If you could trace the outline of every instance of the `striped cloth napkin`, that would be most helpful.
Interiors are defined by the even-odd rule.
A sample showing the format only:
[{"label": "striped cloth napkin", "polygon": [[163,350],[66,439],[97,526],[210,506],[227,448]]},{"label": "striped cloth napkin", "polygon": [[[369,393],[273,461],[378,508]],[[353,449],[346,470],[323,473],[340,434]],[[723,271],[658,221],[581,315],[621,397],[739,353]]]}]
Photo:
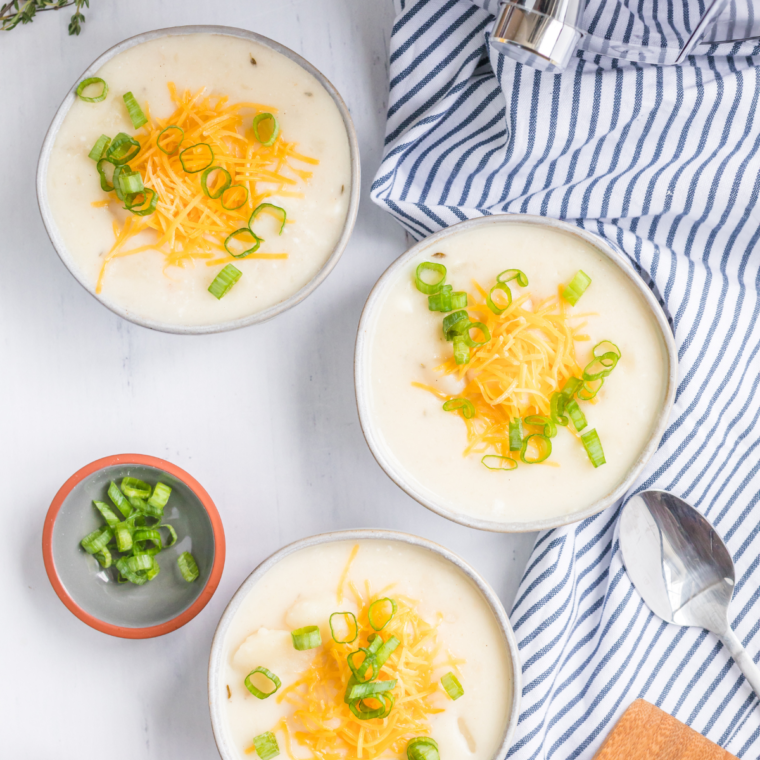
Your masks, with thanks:
[{"label": "striped cloth napkin", "polygon": [[[660,448],[634,489],[663,488],[681,496],[705,513],[725,539],[737,565],[738,581],[730,614],[740,640],[760,660],[760,375],[760,45],[749,43],[708,48],[681,67],[660,67],[579,54],[562,75],[543,74],[492,53],[487,43],[497,0],[395,0],[398,13],[391,40],[389,112],[384,157],[371,193],[417,239],[464,219],[503,212],[540,214],[566,220],[599,234],[625,253],[659,298],[673,326],[681,360],[677,402]],[[757,699],[716,637],[703,631],[666,625],[648,610],[626,576],[617,539],[619,505],[585,522],[539,535],[511,614],[522,655],[524,686],[519,727],[509,758],[591,758],[624,709],[637,697],[644,697],[741,758],[760,758],[760,711]],[[700,10],[697,0],[588,1],[587,14],[597,35],[623,39],[634,22],[650,30],[653,45],[680,44]],[[646,15],[659,6],[660,18]]]}]

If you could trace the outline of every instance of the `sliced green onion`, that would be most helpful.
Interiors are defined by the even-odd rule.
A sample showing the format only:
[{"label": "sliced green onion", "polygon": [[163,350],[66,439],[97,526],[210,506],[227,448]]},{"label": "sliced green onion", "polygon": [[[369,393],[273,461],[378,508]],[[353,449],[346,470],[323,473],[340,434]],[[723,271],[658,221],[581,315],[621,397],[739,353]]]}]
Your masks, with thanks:
[{"label": "sliced green onion", "polygon": [[450,285],[444,285],[438,294],[429,296],[428,299],[429,311],[436,311],[446,313],[452,311],[452,295],[453,287]]},{"label": "sliced green onion", "polygon": [[379,708],[372,708],[363,704],[363,700],[354,700],[348,702],[349,708],[355,717],[361,721],[376,719],[383,719],[389,715],[393,707],[395,701],[392,694],[388,692],[382,692],[370,698],[382,702],[383,706]]},{"label": "sliced green onion", "polygon": [[565,411],[568,400],[562,392],[554,392],[550,399],[550,412],[553,422],[557,425],[564,426],[568,426],[568,419],[565,415]]},{"label": "sliced green onion", "polygon": [[223,298],[240,278],[242,276],[242,272],[231,264],[228,264],[219,272],[214,280],[208,288],[209,292],[218,299]]},{"label": "sliced green onion", "polygon": [[[128,565],[128,560],[131,558],[123,557],[116,561],[116,567],[122,577],[135,585],[141,586],[148,582],[150,579],[147,572],[140,573],[136,573],[131,570]],[[152,562],[153,558],[149,557]],[[158,567],[157,562],[155,567]]]},{"label": "sliced green onion", "polygon": [[369,698],[381,693],[390,691],[396,687],[397,680],[387,680],[385,681],[376,681],[357,684],[352,686],[349,695],[349,700],[356,700]]},{"label": "sliced green onion", "polygon": [[104,134],[99,137],[88,155],[88,157],[96,162],[103,158],[112,140],[106,135]]},{"label": "sliced green onion", "polygon": [[[163,129],[159,134],[156,141],[157,146],[161,151],[167,155],[172,155],[176,153],[184,139],[184,130],[176,125],[170,125]],[[179,135],[179,139],[174,147],[170,151],[166,145],[166,140],[162,146],[161,138],[166,133],[170,133],[169,138],[174,134],[170,130],[178,131]]]},{"label": "sliced green onion", "polygon": [[282,235],[287,221],[287,213],[285,209],[270,203],[260,203],[252,213],[249,219],[248,225],[252,232],[254,222],[259,213],[265,210],[269,209],[274,212],[282,215],[282,220],[280,228],[279,235]]},{"label": "sliced green onion", "polygon": [[128,163],[137,156],[141,148],[140,143],[135,139],[127,134],[122,132],[117,134],[113,139],[105,154],[105,158],[109,159],[116,165],[123,165]]},{"label": "sliced green onion", "polygon": [[160,508],[162,512],[170,497],[172,490],[171,488],[160,482],[158,482],[155,486],[152,494],[148,500],[148,504],[154,507]]},{"label": "sliced green onion", "polygon": [[457,365],[465,364],[469,362],[471,357],[470,348],[467,343],[467,342],[463,336],[458,335],[453,338],[453,348],[454,358]]},{"label": "sliced green onion", "polygon": [[[133,552],[134,555],[145,555],[154,556],[162,551],[163,547],[160,532],[154,529],[146,529],[142,530],[136,530],[133,536],[134,547]],[[148,541],[152,543],[152,546],[147,546]]]},{"label": "sliced green onion", "polygon": [[[380,631],[384,629],[396,614],[398,609],[396,601],[390,598],[385,598],[373,601],[370,605],[368,612],[368,619],[371,627],[376,631]],[[384,622],[376,619],[377,614],[382,614],[382,610],[381,606],[387,606],[389,603],[391,608]]]},{"label": "sliced green onion", "polygon": [[[231,175],[227,170],[219,166],[210,166],[204,170],[201,176],[201,186],[205,195],[213,199],[219,199],[223,194],[231,185]],[[219,171],[225,178],[224,182],[213,194],[208,187],[208,176],[215,171]]]},{"label": "sliced green onion", "polygon": [[518,465],[516,461],[509,457],[497,455],[486,455],[482,457],[481,461],[484,466],[490,470],[495,470],[510,471],[516,469]]},{"label": "sliced green onion", "polygon": [[[236,230],[229,235],[224,242],[224,246],[227,253],[235,258],[245,258],[255,252],[259,249],[263,239],[258,237],[253,231],[247,227]],[[252,236],[253,240],[253,245],[239,253],[235,253],[230,246],[232,242],[242,235]],[[242,243],[243,247],[248,243]]]},{"label": "sliced green onion", "polygon": [[117,508],[120,510],[125,518],[129,517],[132,514],[133,510],[128,501],[114,481],[111,481],[107,492],[109,497]]},{"label": "sliced green onion", "polygon": [[253,742],[256,752],[260,760],[269,760],[280,755],[280,750],[275,735],[271,732],[266,732],[253,738]]},{"label": "sliced green onion", "polygon": [[[270,113],[261,113],[253,118],[253,130],[257,140],[265,147],[273,145],[277,138],[280,130],[279,123],[275,116]],[[270,136],[265,140],[260,131],[260,124],[269,120],[272,123]]]},{"label": "sliced green onion", "polygon": [[562,297],[574,307],[592,282],[591,278],[583,271],[579,270],[568,285],[563,288]]},{"label": "sliced green onion", "polygon": [[[418,290],[425,295],[433,295],[439,292],[445,284],[447,274],[447,270],[445,266],[441,264],[430,262],[423,262],[416,267],[415,278],[415,283]],[[438,280],[431,283],[427,282],[423,279],[423,275],[430,272],[438,276]]]},{"label": "sliced green onion", "polygon": [[[102,158],[97,161],[96,167],[100,178],[101,189],[105,192],[110,192],[115,190],[115,187],[113,183],[113,177],[119,165],[109,158]],[[106,175],[105,170],[106,165],[110,165],[114,167],[114,171],[112,175],[112,179],[110,181]]]},{"label": "sliced green onion", "polygon": [[144,191],[144,186],[141,174],[136,171],[121,171],[118,178],[119,189],[120,189],[123,196],[133,195]]},{"label": "sliced green onion", "polygon": [[130,477],[124,477],[121,482],[121,490],[124,495],[128,497],[136,497],[140,499],[147,499],[150,497],[152,489],[148,484],[136,478]]},{"label": "sliced green onion", "polygon": [[570,377],[566,382],[561,391],[566,400],[570,399],[580,390],[583,385],[583,381],[581,379],[574,377]]},{"label": "sliced green onion", "polygon": [[592,464],[596,468],[606,463],[606,461],[601,442],[596,429],[592,429],[581,435],[581,440]]},{"label": "sliced green onion", "polygon": [[112,556],[108,548],[103,548],[101,551],[94,555],[97,560],[104,569],[109,569],[112,565]]},{"label": "sliced green onion", "polygon": [[543,435],[549,438],[555,437],[557,433],[557,427],[553,420],[547,417],[539,415],[532,415],[525,418],[525,423],[534,426],[543,426],[544,428]]},{"label": "sliced green onion", "polygon": [[451,309],[465,309],[468,305],[468,297],[466,292],[459,291],[461,292],[453,292],[451,295]]},{"label": "sliced green onion", "polygon": [[181,575],[186,582],[194,582],[200,575],[198,566],[193,556],[190,552],[185,551],[178,557],[177,562]]},{"label": "sliced green onion", "polygon": [[129,502],[134,509],[142,514],[155,518],[161,518],[163,515],[163,508],[157,507],[138,497],[129,497]]},{"label": "sliced green onion", "polygon": [[[80,82],[76,89],[76,93],[79,98],[85,102],[94,103],[101,102],[106,99],[109,89],[107,84],[102,78],[96,77],[91,77]],[[100,84],[102,85],[102,90],[98,95],[90,97],[83,94],[85,89],[90,86]]]},{"label": "sliced green onion", "polygon": [[[199,143],[188,147],[179,153],[179,157],[183,170],[187,173],[198,173],[211,166],[214,160],[214,154],[211,146],[205,143]],[[199,166],[195,166],[196,161],[206,162]],[[189,165],[194,168],[188,168],[186,161]],[[203,155],[197,155],[199,151]]]},{"label": "sliced green onion", "polygon": [[138,129],[148,122],[147,118],[131,92],[127,91],[123,96],[123,99],[126,105],[128,113],[134,128]]},{"label": "sliced green onion", "polygon": [[[251,671],[246,677],[244,683],[249,692],[261,700],[265,699],[277,692],[281,686],[281,682],[277,675],[263,666],[260,666]],[[260,674],[265,678],[271,682],[274,687],[271,691],[266,692],[262,691],[255,686],[252,679],[255,674]]]},{"label": "sliced green onion", "polygon": [[[350,612],[337,612],[330,615],[329,621],[329,625],[332,637],[335,642],[341,644],[348,644],[352,643],[358,638],[359,630],[359,626],[355,615]],[[348,632],[346,635],[350,637],[342,640],[337,637],[333,623],[333,618],[337,616],[343,616]],[[353,623],[353,635],[351,638],[351,629],[349,623],[349,618]]]},{"label": "sliced green onion", "polygon": [[604,378],[598,378],[600,379],[589,381],[584,381],[581,388],[577,393],[577,398],[586,401],[593,399],[597,395],[604,383]]},{"label": "sliced green onion", "polygon": [[572,421],[576,431],[580,432],[582,430],[587,426],[587,420],[576,400],[570,400],[566,406],[567,413]]},{"label": "sliced green onion", "polygon": [[379,639],[381,643],[376,652],[375,659],[377,665],[378,675],[380,669],[398,647],[400,645],[400,641],[393,635],[389,636],[387,641],[383,642],[380,636],[378,635],[376,640],[373,640],[373,644]]},{"label": "sliced green onion", "polygon": [[81,540],[80,544],[88,554],[94,555],[103,551],[106,547],[113,537],[113,531],[108,527],[104,527],[94,531]]},{"label": "sliced green onion", "polygon": [[103,502],[97,501],[93,501],[93,503],[105,520],[109,528],[113,529],[121,522],[118,516],[112,511],[108,505]]},{"label": "sliced green onion", "polygon": [[[492,287],[486,298],[486,302],[489,309],[496,315],[500,315],[512,304],[512,295],[509,286],[505,283],[498,283]],[[494,292],[498,292],[496,291],[503,293],[506,298],[506,304],[502,307],[498,305],[493,298]]]},{"label": "sliced green onion", "polygon": [[522,448],[522,440],[523,436],[522,421],[520,418],[511,418],[509,424],[509,447],[510,451],[520,451]]},{"label": "sliced green onion", "polygon": [[177,543],[178,537],[176,531],[171,524],[160,524],[157,529],[165,529],[169,531],[171,539],[168,543],[164,544],[165,548],[168,548],[172,546]]},{"label": "sliced green onion", "polygon": [[617,354],[610,352],[593,359],[585,368],[583,372],[583,381],[592,381],[607,377],[616,366],[619,358]]},{"label": "sliced green onion", "polygon": [[[352,673],[353,683],[362,683],[371,681],[377,677],[379,669],[376,660],[376,654],[371,652],[366,648],[361,648],[350,653],[347,657],[347,663]],[[356,665],[354,661],[356,656],[363,653],[364,659],[360,665]],[[368,677],[367,673],[371,666],[372,670],[372,675]],[[348,686],[351,687],[351,679]]]},{"label": "sliced green onion", "polygon": [[[545,435],[535,434],[526,437],[523,442],[520,454],[521,460],[527,464],[534,464],[543,462],[551,455],[552,449],[551,439]],[[531,446],[535,447],[536,452],[535,456],[531,455],[529,459],[529,449]]]},{"label": "sliced green onion", "polygon": [[441,682],[448,695],[452,700],[456,700],[464,695],[464,690],[461,684],[453,672],[449,672],[441,678]]},{"label": "sliced green onion", "polygon": [[[604,365],[612,368],[616,365],[618,360],[622,357],[622,353],[617,345],[607,340],[603,340],[594,347],[592,353],[594,357],[601,360]],[[611,359],[607,358],[607,354],[614,354],[617,359],[614,363],[609,363]]]},{"label": "sliced green onion", "polygon": [[411,740],[407,746],[407,756],[408,760],[440,760],[439,750],[437,742],[429,737],[421,737]]},{"label": "sliced green onion", "polygon": [[515,269],[508,269],[497,275],[497,282],[502,283],[507,283],[515,279],[520,287],[527,287],[529,283],[528,277],[521,270]]},{"label": "sliced green onion", "polygon": [[[222,207],[226,210],[237,210],[246,205],[249,199],[249,193],[248,188],[242,185],[236,184],[228,188],[222,193],[221,202]],[[238,204],[234,205],[227,200],[232,192],[237,190],[242,190],[245,194],[243,200]]]},{"label": "sliced green onion", "polygon": [[291,633],[294,648],[299,651],[306,651],[321,646],[322,642],[320,629],[316,626],[306,626],[293,631]]},{"label": "sliced green onion", "polygon": [[146,188],[143,192],[134,194],[126,197],[124,208],[139,216],[146,216],[152,214],[156,209],[160,197],[157,192],[150,188]]},{"label": "sliced green onion", "polygon": [[129,552],[133,546],[133,542],[132,533],[126,524],[122,522],[114,528],[114,535],[116,539],[117,550],[122,553]]},{"label": "sliced green onion", "polygon": [[[491,339],[491,335],[489,330],[486,325],[480,322],[470,322],[464,329],[461,334],[467,345],[471,348],[479,347],[488,343]],[[477,329],[483,334],[484,340],[480,342],[473,340],[470,335],[470,330]]]},{"label": "sliced green onion", "polygon": [[449,400],[443,404],[443,410],[447,412],[456,411],[461,411],[462,416],[466,419],[472,419],[475,415],[475,409],[474,405],[470,400],[463,398],[458,398]]},{"label": "sliced green onion", "polygon": [[153,559],[151,556],[143,554],[126,558],[125,566],[130,572],[135,573],[151,570],[153,566]]},{"label": "sliced green onion", "polygon": [[443,331],[444,335],[447,340],[453,340],[454,336],[459,334],[458,328],[461,322],[461,327],[470,322],[467,312],[463,310],[459,310],[447,315],[443,320]]}]

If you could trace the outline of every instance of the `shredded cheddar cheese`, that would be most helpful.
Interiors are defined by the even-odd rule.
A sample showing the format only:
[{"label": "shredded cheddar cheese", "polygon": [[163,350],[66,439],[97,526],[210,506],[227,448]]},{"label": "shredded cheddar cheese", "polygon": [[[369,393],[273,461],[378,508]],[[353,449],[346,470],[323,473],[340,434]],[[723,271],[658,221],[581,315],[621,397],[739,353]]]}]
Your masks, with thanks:
[{"label": "shredded cheddar cheese", "polygon": [[477,294],[468,293],[468,311],[472,320],[484,323],[491,333],[491,341],[472,349],[469,363],[457,366],[453,356],[436,369],[442,373],[454,376],[465,385],[457,395],[448,395],[431,386],[419,383],[413,385],[434,393],[442,399],[465,398],[474,404],[476,414],[470,419],[462,418],[467,425],[468,443],[464,455],[475,453],[491,453],[518,460],[519,452],[509,451],[509,419],[537,415],[551,417],[550,400],[553,393],[560,390],[569,378],[581,376],[582,370],[576,359],[575,343],[589,338],[580,333],[587,323],[574,324],[576,320],[589,314],[571,315],[566,312],[563,299],[557,295],[536,303],[528,293],[516,299],[501,315],[494,314],[486,303],[486,292],[478,283],[474,283]]},{"label": "shredded cheddar cheese", "polygon": [[[186,91],[180,96],[172,82],[168,86],[177,109],[166,119],[152,119],[148,103],[143,106],[148,121],[135,137],[141,145],[139,153],[129,164],[130,169],[141,173],[145,187],[157,191],[159,198],[155,212],[146,216],[120,214],[124,222],[114,224],[116,241],[104,258],[96,290],[101,292],[107,267],[115,258],[157,250],[165,256],[164,271],[169,267],[183,267],[203,260],[208,267],[237,261],[224,249],[224,241],[233,231],[246,227],[254,209],[271,197],[303,197],[301,190],[313,174],[296,164],[317,165],[320,161],[297,152],[295,143],[289,143],[280,135],[271,146],[263,146],[254,136],[251,117],[257,112],[277,113],[275,108],[255,103],[228,103],[228,98]],[[189,173],[183,170],[179,152],[199,143],[209,145],[214,154],[213,165],[229,171],[232,187],[218,200],[204,194],[201,185],[201,172]],[[178,150],[169,155],[158,148],[157,141],[162,131],[169,126],[177,126],[185,132]],[[192,169],[192,161],[203,167],[209,158],[205,148],[185,156],[185,164]],[[160,140],[165,150],[174,150],[182,133],[170,129]],[[285,259],[288,254],[255,252],[247,259]],[[208,179],[211,193],[221,186],[220,172],[213,172]],[[129,247],[130,242],[142,232],[151,232],[154,238]],[[92,203],[96,207],[112,204],[123,205],[114,196]],[[247,189],[248,200],[237,210],[224,209],[222,199],[231,208],[244,200]]]},{"label": "shredded cheddar cheese", "polygon": [[[419,603],[402,595],[392,594],[398,606],[396,614],[380,634],[385,641],[393,634],[401,643],[380,670],[378,680],[398,680],[393,693],[396,702],[387,718],[362,721],[355,717],[344,702],[344,696],[351,673],[346,658],[351,652],[369,645],[368,637],[374,633],[369,624],[368,613],[371,602],[388,595],[389,587],[374,595],[366,582],[362,592],[349,579],[348,586],[358,608],[359,638],[351,644],[338,644],[332,638],[324,642],[308,670],[294,683],[280,692],[277,699],[293,706],[292,716],[277,728],[285,732],[287,743],[292,739],[320,760],[371,760],[385,756],[401,756],[411,738],[429,734],[429,716],[443,712],[448,698],[438,682],[444,668],[459,670],[462,661],[443,649],[437,638],[438,623],[430,624],[417,613]],[[356,545],[338,586],[338,598],[342,597],[345,580],[358,550]]]}]

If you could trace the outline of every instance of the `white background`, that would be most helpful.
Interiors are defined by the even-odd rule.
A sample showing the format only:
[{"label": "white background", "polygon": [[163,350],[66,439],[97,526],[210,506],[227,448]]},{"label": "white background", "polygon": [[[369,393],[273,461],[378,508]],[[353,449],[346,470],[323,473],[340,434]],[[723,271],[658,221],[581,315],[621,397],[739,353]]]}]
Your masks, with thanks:
[{"label": "white background", "polygon": [[[66,36],[69,10],[41,14],[31,25],[0,35],[0,360],[0,490],[3,514],[0,559],[0,756],[20,760],[65,760],[93,755],[169,760],[217,757],[207,709],[206,672],[209,647],[217,621],[233,592],[262,559],[286,543],[317,532],[358,527],[386,527],[419,534],[446,545],[482,571],[509,610],[534,537],[482,533],[459,526],[428,512],[398,489],[377,466],[363,440],[355,406],[352,365],[354,340],[361,309],[374,281],[407,246],[402,228],[369,201],[369,186],[380,159],[387,94],[387,51],[393,15],[391,0],[93,0],[80,38]],[[181,337],[152,332],[119,319],[88,295],[60,263],[46,235],[35,202],[35,167],[43,136],[66,91],[95,58],[122,39],[157,27],[205,23],[235,25],[264,34],[302,54],[327,75],[347,101],[358,131],[362,155],[362,205],[352,241],[330,278],[305,302],[266,325],[209,337]],[[46,577],[41,556],[41,533],[47,506],[62,483],[80,467],[102,456],[128,452],[161,456],[187,470],[207,488],[222,515],[228,543],[227,563],[219,589],[207,608],[185,628],[153,641],[124,641],[93,631],[70,614],[56,597]]]}]

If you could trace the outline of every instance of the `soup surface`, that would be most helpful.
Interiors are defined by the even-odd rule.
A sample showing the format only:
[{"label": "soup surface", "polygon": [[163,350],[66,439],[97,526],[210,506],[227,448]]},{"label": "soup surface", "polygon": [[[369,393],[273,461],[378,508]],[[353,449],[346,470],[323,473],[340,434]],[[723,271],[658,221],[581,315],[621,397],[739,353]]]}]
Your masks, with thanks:
[{"label": "soup surface", "polygon": [[[413,609],[416,632],[431,630],[420,637],[425,640],[412,653],[413,625],[392,621],[379,635],[387,641],[392,629],[403,642],[388,662],[392,670],[380,674],[380,680],[404,672],[403,661],[412,655],[433,664],[424,708],[409,702],[410,684],[402,675],[394,691],[396,702],[387,719],[362,722],[354,720],[343,704],[343,693],[327,694],[340,708],[326,724],[336,732],[324,738],[328,758],[405,758],[408,739],[425,734],[437,740],[441,757],[495,760],[511,711],[513,678],[510,654],[494,614],[476,586],[457,568],[431,551],[398,541],[365,540],[329,543],[296,551],[279,562],[258,581],[237,612],[224,641],[225,670],[217,687],[224,707],[227,738],[243,759],[255,736],[270,731],[275,734],[283,758],[311,758],[315,739],[310,735],[321,713],[317,702],[311,702],[312,720],[305,726],[303,718],[307,708],[302,697],[316,681],[308,679],[310,669],[318,670],[331,636],[329,618],[336,611],[352,611],[362,624],[361,608],[369,598],[396,598],[399,619]],[[397,745],[376,756],[367,745],[361,754],[340,739],[342,729],[356,737],[360,730],[382,733],[394,723],[413,719],[416,730],[401,733]],[[263,665],[280,677],[282,685],[278,693],[261,701],[250,693],[243,682],[252,669]],[[295,651],[290,632],[308,625],[319,625],[323,646],[307,651]],[[439,679],[450,672],[456,672],[465,694],[455,701],[446,694]],[[363,641],[362,635],[353,645],[330,645],[327,656],[345,657]],[[368,732],[362,740],[369,746],[372,736]]]},{"label": "soup surface", "polygon": [[[666,399],[668,358],[661,332],[644,299],[615,265],[593,247],[575,236],[544,227],[511,222],[487,225],[453,235],[425,250],[383,282],[366,328],[364,390],[369,405],[363,424],[369,428],[392,470],[420,495],[452,513],[490,521],[525,523],[559,517],[585,509],[620,486],[648,443]],[[580,402],[590,428],[597,429],[607,463],[595,469],[579,439],[566,428],[560,428],[552,443],[552,457],[543,464],[522,464],[510,471],[488,470],[481,461],[485,451],[463,455],[469,443],[466,425],[460,414],[442,411],[442,398],[412,384],[423,384],[447,397],[458,395],[463,385],[437,368],[452,357],[452,343],[443,338],[442,313],[429,311],[428,298],[417,290],[414,277],[417,266],[425,260],[446,265],[448,282],[458,291],[476,292],[475,281],[488,291],[501,271],[521,269],[530,280],[525,289],[509,282],[514,294],[531,293],[526,308],[553,296],[582,269],[593,281],[575,307],[561,306],[582,316],[583,340],[574,344],[581,369],[591,360],[594,346],[607,339],[618,346],[622,356],[592,403]]]},{"label": "soup surface", "polygon": [[[130,316],[176,326],[213,325],[252,315],[282,302],[308,284],[317,275],[337,245],[346,222],[351,192],[351,170],[349,141],[343,119],[332,97],[312,75],[282,54],[241,38],[211,34],[193,34],[160,38],[129,48],[106,63],[96,74],[107,82],[110,91],[104,101],[90,104],[77,98],[64,120],[50,157],[47,192],[57,231],[67,251],[67,261],[83,281],[108,304],[126,310]],[[286,210],[288,222],[280,236],[278,218],[264,212],[256,222],[256,232],[265,239],[257,253],[282,257],[233,259],[223,249],[212,256],[185,256],[175,265],[167,264],[167,254],[153,249],[109,259],[119,231],[132,215],[111,195],[102,190],[95,161],[87,156],[99,136],[125,132],[143,144],[147,138],[132,125],[122,96],[129,91],[153,120],[168,120],[179,106],[171,97],[170,83],[179,94],[204,92],[202,97],[227,98],[226,104],[253,104],[244,110],[240,133],[251,138],[253,117],[258,112],[273,112],[280,123],[280,139],[311,161],[290,160],[270,184],[258,184],[262,199]],[[220,301],[207,291],[224,264],[233,262],[243,275]],[[146,228],[119,249],[124,251],[157,243],[158,232]],[[210,207],[208,216],[189,215],[193,224],[213,225],[220,201],[204,201]],[[257,201],[252,183],[249,205],[241,210],[242,227]],[[223,137],[233,148],[241,142],[232,133]]]}]

